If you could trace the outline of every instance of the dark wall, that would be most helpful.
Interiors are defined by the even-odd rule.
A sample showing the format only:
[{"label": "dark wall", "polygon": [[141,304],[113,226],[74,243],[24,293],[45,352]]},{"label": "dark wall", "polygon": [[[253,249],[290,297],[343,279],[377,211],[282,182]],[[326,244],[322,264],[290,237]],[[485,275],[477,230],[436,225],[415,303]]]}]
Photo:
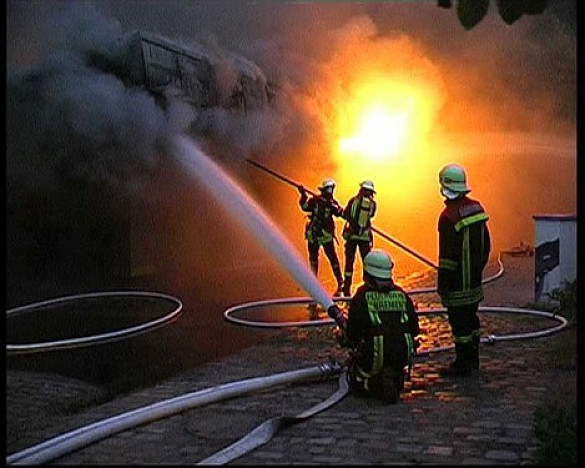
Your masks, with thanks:
[{"label": "dark wall", "polygon": [[7,307],[70,293],[113,288],[121,286],[129,274],[129,210],[123,208],[128,202],[104,188],[71,184],[59,186],[59,190],[25,194],[7,204],[6,227],[6,265]]}]

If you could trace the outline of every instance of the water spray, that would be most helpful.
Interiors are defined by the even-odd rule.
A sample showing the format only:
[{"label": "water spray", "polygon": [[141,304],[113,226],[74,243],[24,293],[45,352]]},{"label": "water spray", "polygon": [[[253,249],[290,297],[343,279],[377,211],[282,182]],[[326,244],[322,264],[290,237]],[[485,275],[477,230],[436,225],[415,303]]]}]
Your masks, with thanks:
[{"label": "water spray", "polygon": [[174,152],[180,162],[197,181],[233,215],[235,219],[251,232],[259,242],[298,283],[321,305],[340,327],[344,328],[344,319],[340,310],[328,294],[312,271],[305,265],[292,245],[256,202],[223,171],[220,167],[201,151],[194,142],[185,136],[178,136],[173,140]]}]

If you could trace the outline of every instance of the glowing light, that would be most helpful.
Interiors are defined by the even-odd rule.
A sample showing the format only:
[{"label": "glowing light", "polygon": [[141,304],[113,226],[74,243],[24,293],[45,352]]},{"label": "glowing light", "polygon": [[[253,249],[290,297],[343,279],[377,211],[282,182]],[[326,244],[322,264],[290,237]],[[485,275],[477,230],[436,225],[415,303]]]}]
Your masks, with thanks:
[{"label": "glowing light", "polygon": [[334,176],[338,179],[339,195],[343,198],[349,196],[359,181],[365,179],[374,180],[379,197],[385,197],[393,205],[404,202],[405,194],[421,196],[424,191],[437,189],[429,180],[435,181],[436,155],[444,153],[430,134],[435,122],[440,96],[432,81],[414,80],[393,75],[370,74],[360,77],[339,92],[336,100],[339,104],[329,125],[335,138],[332,142],[336,168]]},{"label": "glowing light", "polygon": [[387,156],[396,154],[405,138],[409,123],[410,118],[406,112],[398,113],[394,115],[388,110],[382,107],[376,107],[371,109],[367,109],[361,117],[357,135],[346,138],[341,138],[339,144],[340,151],[344,153],[361,153],[374,159],[379,160]]},{"label": "glowing light", "polygon": [[429,129],[433,111],[429,91],[422,87],[404,81],[392,80],[380,76],[367,79],[362,83],[355,84],[348,97],[340,107],[337,125],[338,133],[337,153],[340,160],[379,161],[396,160],[409,153]]}]

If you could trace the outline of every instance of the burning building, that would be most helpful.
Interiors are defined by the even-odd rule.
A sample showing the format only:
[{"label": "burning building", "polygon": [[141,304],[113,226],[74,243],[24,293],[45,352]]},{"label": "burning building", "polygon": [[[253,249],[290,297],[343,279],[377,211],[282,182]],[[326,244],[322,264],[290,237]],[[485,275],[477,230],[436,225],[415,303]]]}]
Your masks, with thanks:
[{"label": "burning building", "polygon": [[[97,67],[120,78],[127,87],[138,87],[152,94],[163,107],[167,106],[170,99],[176,99],[189,104],[196,109],[218,107],[245,111],[261,108],[269,103],[274,95],[272,87],[259,67],[252,62],[240,56],[232,55],[221,56],[197,44],[182,45],[161,36],[141,31],[133,31],[116,40],[115,54],[93,53],[90,60]],[[232,80],[227,83],[221,77],[221,69],[227,66],[231,68]]]},{"label": "burning building", "polygon": [[[172,213],[175,205],[160,193],[174,183],[159,174],[151,181],[152,169],[159,170],[160,140],[178,129],[172,128],[172,106],[177,102],[192,109],[194,116],[220,109],[241,117],[271,104],[274,93],[262,70],[253,62],[230,53],[219,54],[196,44],[184,45],[154,34],[134,31],[74,50],[58,50],[42,65],[23,72],[10,74],[7,89],[7,132],[10,136],[7,146],[7,304],[85,290],[125,287],[131,279],[157,270],[169,257],[157,259],[151,249],[165,244],[164,218],[157,227],[152,217],[166,217],[166,224],[177,222]],[[134,179],[146,174],[147,183],[137,192]],[[145,194],[154,201],[147,207],[142,203]],[[148,215],[154,206],[156,214]]]}]

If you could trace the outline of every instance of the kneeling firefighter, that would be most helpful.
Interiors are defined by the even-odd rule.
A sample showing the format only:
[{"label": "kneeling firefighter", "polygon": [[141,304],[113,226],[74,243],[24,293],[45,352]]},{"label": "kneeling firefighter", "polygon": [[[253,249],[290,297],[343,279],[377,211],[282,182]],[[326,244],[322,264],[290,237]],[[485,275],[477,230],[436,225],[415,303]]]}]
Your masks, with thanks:
[{"label": "kneeling firefighter", "polygon": [[393,261],[389,254],[382,250],[374,249],[365,256],[363,277],[364,281],[350,301],[347,323],[345,329],[345,345],[355,350],[354,358],[349,370],[350,388],[355,391],[373,395],[389,403],[396,403],[404,384],[404,369],[411,361],[418,345],[416,337],[420,332],[418,319],[413,302],[404,290],[395,284],[392,279]]}]

